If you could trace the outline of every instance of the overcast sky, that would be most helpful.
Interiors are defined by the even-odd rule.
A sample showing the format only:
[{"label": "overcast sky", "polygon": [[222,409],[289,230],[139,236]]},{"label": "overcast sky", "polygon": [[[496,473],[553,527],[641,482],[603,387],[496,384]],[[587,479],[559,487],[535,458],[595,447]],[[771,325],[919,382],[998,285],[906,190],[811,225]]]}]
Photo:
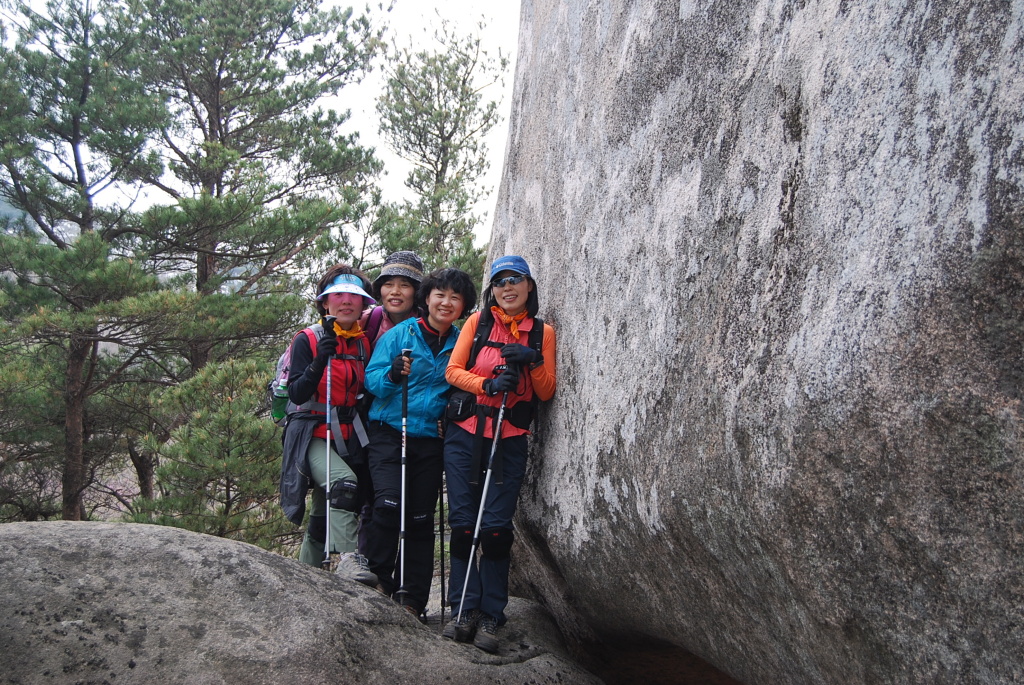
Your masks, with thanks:
[{"label": "overcast sky", "polygon": [[[496,100],[500,102],[501,121],[485,139],[489,150],[490,168],[483,185],[490,190],[490,195],[476,207],[476,214],[488,214],[477,231],[478,244],[485,242],[489,235],[504,156],[519,25],[520,0],[394,0],[392,10],[385,14],[375,8],[378,2],[386,6],[391,0],[366,0],[373,3],[371,14],[384,17],[399,45],[406,46],[412,43],[420,50],[437,46],[433,39],[434,29],[439,26],[439,16],[452,21],[462,35],[480,33],[482,45],[490,55],[497,56],[499,50],[510,59],[503,86],[497,83],[484,93],[485,101]],[[411,167],[408,163],[391,153],[378,133],[374,102],[382,87],[380,65],[361,83],[342,90],[343,107],[352,109],[351,130],[358,131],[363,144],[376,148],[378,156],[384,161],[387,175],[380,180],[385,200],[400,200],[408,194],[403,182]],[[351,0],[332,0],[342,6],[353,6],[358,14],[367,6]],[[30,0],[30,4],[41,8],[44,0]],[[483,20],[485,27],[481,33],[477,26]]]},{"label": "overcast sky", "polygon": [[[478,33],[477,25],[482,19],[486,25],[480,35],[483,48],[495,58],[499,50],[510,59],[503,86],[497,84],[484,92],[485,101],[499,100],[502,119],[485,140],[489,149],[490,169],[483,183],[492,192],[477,208],[477,214],[488,214],[478,232],[478,243],[485,242],[489,236],[504,157],[519,24],[520,0],[395,0],[393,9],[386,16],[399,45],[415,44],[417,48],[428,49],[436,45],[433,40],[434,27],[439,26],[438,15],[455,23],[459,32],[464,35]],[[378,134],[375,100],[381,89],[381,71],[376,70],[360,85],[347,87],[342,94],[352,112],[352,128],[359,132],[362,143],[375,147],[389,174],[380,181],[386,200],[399,200],[407,194],[403,181],[411,166],[393,154]]]}]

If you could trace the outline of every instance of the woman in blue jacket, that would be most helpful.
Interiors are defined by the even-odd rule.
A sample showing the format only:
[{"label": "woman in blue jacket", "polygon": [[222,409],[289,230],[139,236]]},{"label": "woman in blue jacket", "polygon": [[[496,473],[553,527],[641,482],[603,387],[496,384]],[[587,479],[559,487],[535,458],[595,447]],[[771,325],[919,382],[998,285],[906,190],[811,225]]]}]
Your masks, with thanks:
[{"label": "woman in blue jacket", "polygon": [[[366,372],[366,387],[375,397],[370,412],[368,460],[374,489],[373,517],[368,527],[366,548],[361,550],[380,582],[382,590],[418,617],[426,606],[432,579],[435,541],[433,519],[443,471],[443,419],[450,387],[445,378],[447,364],[460,330],[453,323],[469,314],[475,305],[476,291],[470,276],[457,268],[434,271],[423,281],[417,295],[418,305],[425,316],[400,322],[378,340]],[[408,383],[408,410],[406,424],[406,461],[404,565],[399,553],[402,501],[402,383]],[[402,350],[412,350],[406,358]]]}]

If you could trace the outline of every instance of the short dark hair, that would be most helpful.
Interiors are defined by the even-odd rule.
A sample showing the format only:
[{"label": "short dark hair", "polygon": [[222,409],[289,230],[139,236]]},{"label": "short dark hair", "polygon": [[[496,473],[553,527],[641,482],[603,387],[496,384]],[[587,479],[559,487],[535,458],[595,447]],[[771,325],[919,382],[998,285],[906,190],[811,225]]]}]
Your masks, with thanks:
[{"label": "short dark hair", "polygon": [[[316,296],[319,297],[332,281],[338,276],[344,274],[354,275],[361,279],[363,283],[362,287],[364,291],[369,292],[371,288],[370,282],[363,272],[345,263],[339,263],[332,266],[317,283],[316,292]],[[321,318],[327,314],[327,310],[319,300],[314,300],[315,306]]]},{"label": "short dark hair", "polygon": [[475,310],[477,299],[477,293],[472,278],[465,272],[456,268],[446,268],[433,271],[423,280],[417,293],[417,305],[425,316],[427,312],[426,300],[433,290],[445,290],[450,289],[462,296],[465,306],[460,318],[465,318]]}]

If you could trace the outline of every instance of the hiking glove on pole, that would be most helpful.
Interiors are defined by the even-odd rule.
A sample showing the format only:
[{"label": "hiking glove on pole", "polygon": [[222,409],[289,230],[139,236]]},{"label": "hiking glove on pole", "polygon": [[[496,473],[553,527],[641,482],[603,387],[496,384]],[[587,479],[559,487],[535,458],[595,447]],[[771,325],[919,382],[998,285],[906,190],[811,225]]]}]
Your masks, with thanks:
[{"label": "hiking glove on pole", "polygon": [[317,345],[316,356],[318,360],[322,360],[326,364],[327,359],[331,356],[335,355],[337,350],[337,338],[334,336],[329,336],[325,335],[318,341]]},{"label": "hiking glove on pole", "polygon": [[504,357],[508,364],[525,365],[532,364],[540,360],[541,354],[536,350],[528,346],[515,343],[505,344],[501,349],[501,356]]},{"label": "hiking glove on pole", "polygon": [[489,396],[494,396],[502,392],[511,392],[517,388],[519,377],[518,371],[512,368],[509,368],[501,373],[497,378],[484,380],[484,391]]},{"label": "hiking glove on pole", "polygon": [[396,384],[401,383],[404,377],[402,373],[405,367],[407,357],[403,354],[400,354],[393,359],[389,373],[389,379]]},{"label": "hiking glove on pole", "polygon": [[320,376],[327,365],[328,361],[337,351],[337,338],[333,328],[335,317],[325,317],[324,332],[322,336],[317,342],[314,360],[309,366],[316,376]]}]

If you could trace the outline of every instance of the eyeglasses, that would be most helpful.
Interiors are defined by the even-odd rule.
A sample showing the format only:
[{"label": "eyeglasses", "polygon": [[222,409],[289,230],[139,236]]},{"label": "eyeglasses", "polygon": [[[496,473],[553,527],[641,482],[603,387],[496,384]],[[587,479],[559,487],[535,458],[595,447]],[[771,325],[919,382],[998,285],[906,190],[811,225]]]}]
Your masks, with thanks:
[{"label": "eyeglasses", "polygon": [[515,275],[492,280],[491,286],[497,288],[502,288],[508,285],[516,285],[524,281],[526,277],[523,275]]}]

